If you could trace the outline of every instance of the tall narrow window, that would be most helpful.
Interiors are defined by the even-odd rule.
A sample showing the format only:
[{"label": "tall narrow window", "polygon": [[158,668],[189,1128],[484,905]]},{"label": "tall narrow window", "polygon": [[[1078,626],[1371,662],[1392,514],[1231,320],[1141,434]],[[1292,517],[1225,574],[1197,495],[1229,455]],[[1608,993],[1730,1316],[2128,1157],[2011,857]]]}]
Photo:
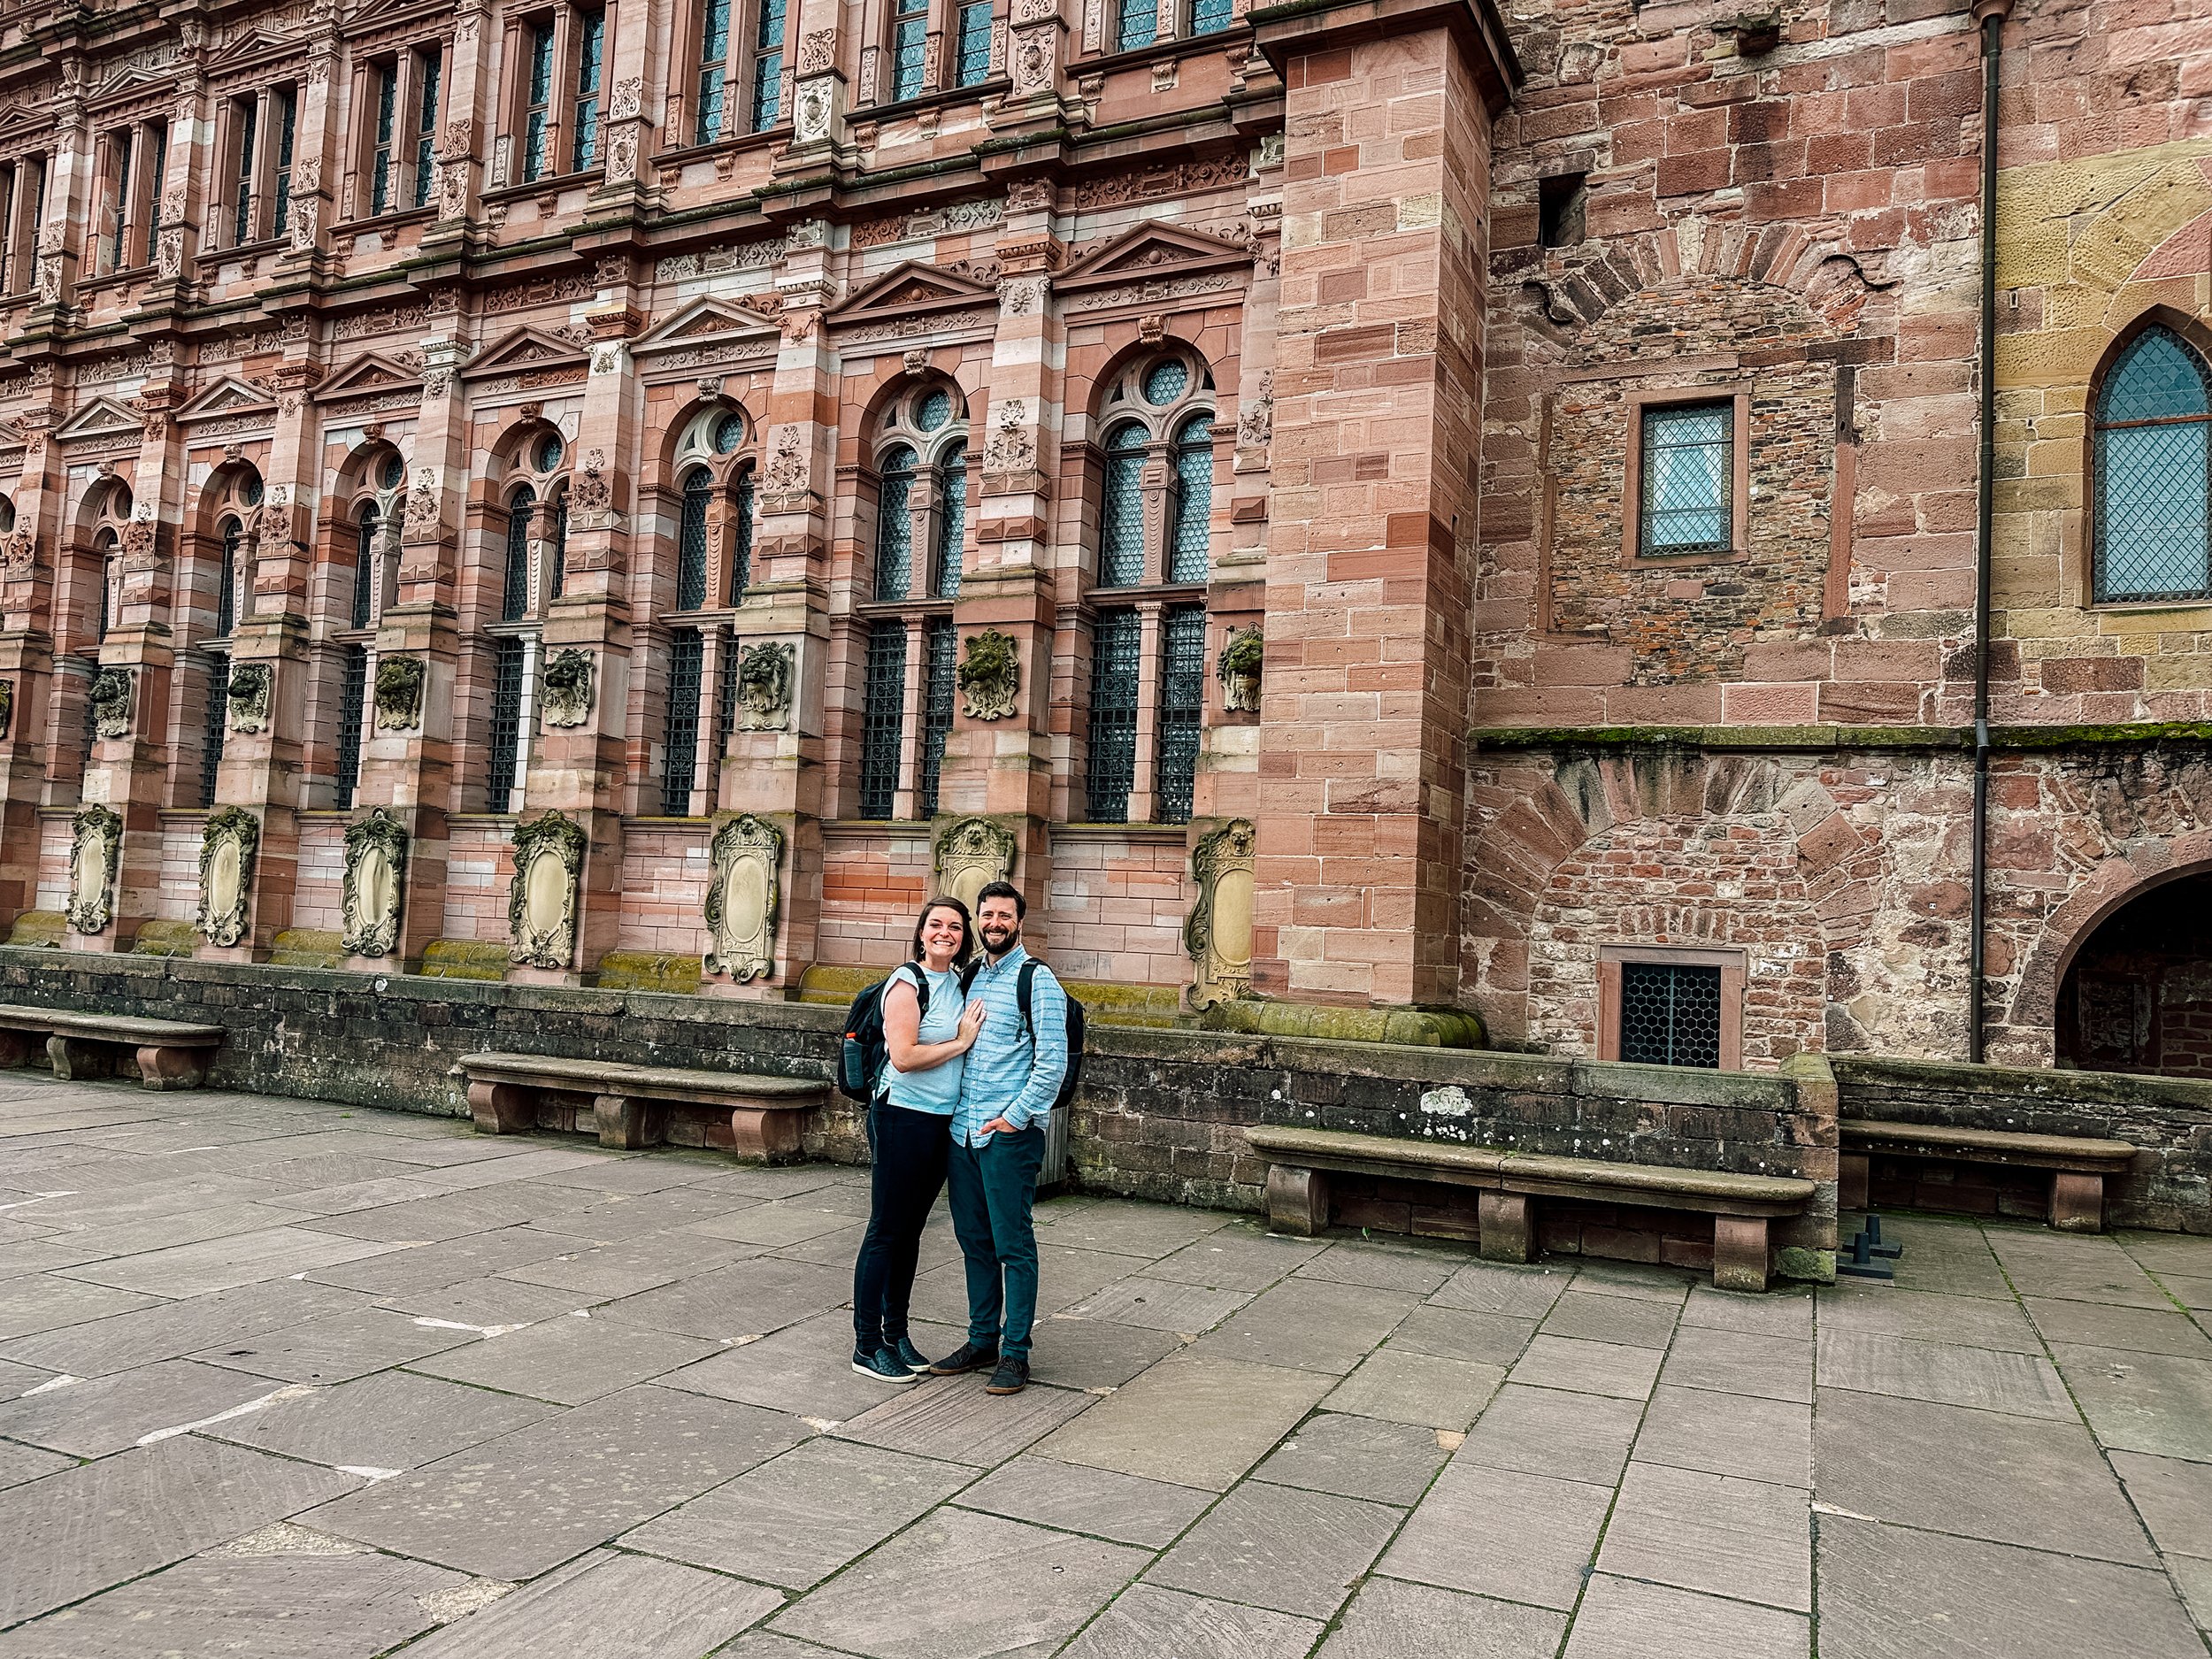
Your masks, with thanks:
[{"label": "tall narrow window", "polygon": [[127,263],[128,209],[134,134],[128,127],[111,133],[106,142],[107,164],[101,184],[101,237],[98,253],[99,268],[104,274],[123,268]]},{"label": "tall narrow window", "polygon": [[370,214],[381,215],[390,209],[399,80],[398,66],[395,61],[380,65],[375,71],[376,96],[375,135],[371,164]]},{"label": "tall narrow window", "polygon": [[364,710],[367,676],[367,650],[357,644],[343,649],[339,697],[334,805],[342,811],[352,808],[359,782]]},{"label": "tall narrow window", "polygon": [[529,533],[535,493],[525,484],[510,501],[500,616],[502,621],[516,621],[526,616],[528,610]]},{"label": "tall narrow window", "polygon": [[679,538],[676,609],[680,611],[698,611],[706,603],[709,551],[709,519],[712,484],[710,473],[703,467],[694,469],[684,480]]},{"label": "tall narrow window", "polygon": [[1721,1066],[1723,969],[1717,966],[1627,962],[1620,964],[1619,1059],[1624,1062],[1709,1068]]},{"label": "tall narrow window", "polygon": [[1233,0],[1194,0],[1191,15],[1191,33],[1194,35],[1220,32],[1229,27],[1233,18]]},{"label": "tall narrow window", "polygon": [[927,45],[928,0],[893,0],[892,49],[893,55],[892,95],[894,102],[918,96],[923,90]]},{"label": "tall narrow window", "polygon": [[1152,44],[1157,34],[1157,0],[1121,0],[1118,19],[1115,45],[1118,50],[1133,50]]},{"label": "tall narrow window", "polygon": [[1174,523],[1169,546],[1167,580],[1179,582],[1204,580],[1209,574],[1213,466],[1210,414],[1191,417],[1176,434],[1174,453],[1176,480]]},{"label": "tall narrow window", "polygon": [[1106,588],[1133,586],[1144,580],[1142,477],[1145,465],[1146,434],[1141,426],[1129,422],[1118,427],[1108,436],[1102,517],[1100,581]]},{"label": "tall narrow window", "polygon": [[1733,493],[1732,400],[1712,403],[1648,406],[1642,409],[1639,488],[1640,552],[1648,557],[1727,550],[1731,545]]},{"label": "tall narrow window", "polygon": [[563,488],[553,497],[550,510],[548,599],[558,599],[564,595],[565,584],[565,540],[568,523],[567,491]]},{"label": "tall narrow window", "polygon": [[554,28],[549,18],[528,25],[526,34],[527,53],[522,151],[522,180],[526,182],[544,178],[549,170],[548,142],[553,73]]},{"label": "tall narrow window", "polygon": [[731,0],[705,0],[701,32],[693,142],[701,144],[715,142],[721,136],[728,65]]},{"label": "tall narrow window", "polygon": [[859,814],[863,818],[889,819],[895,811],[903,725],[906,627],[899,618],[886,618],[871,625],[867,639],[864,688]]},{"label": "tall narrow window", "polygon": [[961,588],[967,486],[967,449],[964,442],[947,449],[939,464],[939,490],[933,573],[935,593],[945,599],[957,597]]},{"label": "tall narrow window", "polygon": [[428,204],[433,187],[435,161],[434,151],[439,108],[442,52],[434,46],[418,54],[417,67],[419,94],[415,113],[415,153],[411,205],[419,209]]},{"label": "tall narrow window", "polygon": [[757,0],[757,10],[749,127],[757,133],[768,131],[777,124],[780,113],[787,6],[786,0]]},{"label": "tall narrow window", "polygon": [[989,77],[993,0],[964,0],[957,12],[956,84],[964,87],[977,85]]},{"label": "tall narrow window", "polygon": [[1090,821],[1104,823],[1127,822],[1134,777],[1141,641],[1141,620],[1134,610],[1102,612],[1097,618],[1094,640],[1088,732],[1087,812]]},{"label": "tall narrow window", "polygon": [[664,817],[688,817],[697,757],[698,719],[703,664],[703,636],[695,631],[677,632],[672,642],[664,748],[664,768],[661,810]]},{"label": "tall narrow window", "polygon": [[220,539],[220,565],[219,569],[213,638],[227,639],[233,631],[235,618],[237,567],[243,539],[242,526],[237,519],[227,519],[222,526]]},{"label": "tall narrow window", "polygon": [[957,637],[956,627],[950,618],[933,617],[925,621],[925,672],[922,693],[922,717],[916,786],[919,815],[929,818],[938,810],[940,778],[946,740],[953,723]]},{"label": "tall narrow window", "polygon": [[291,198],[291,171],[293,165],[296,122],[296,96],[293,88],[286,86],[273,93],[277,129],[277,150],[273,186],[274,207],[272,234],[280,237],[288,234]]},{"label": "tall narrow window", "polygon": [[250,96],[233,102],[233,121],[238,134],[233,188],[232,245],[243,245],[253,239],[252,208],[257,142],[258,100]]},{"label": "tall narrow window", "polygon": [[349,622],[354,628],[368,627],[372,620],[377,572],[375,549],[380,517],[373,503],[363,507],[357,530],[357,560],[352,589]]},{"label": "tall narrow window", "polygon": [[228,653],[212,653],[208,659],[208,700],[204,718],[204,740],[198,805],[210,809],[217,803],[219,772],[227,727],[227,704],[231,666]]},{"label": "tall narrow window", "polygon": [[739,474],[735,490],[735,518],[733,559],[728,602],[733,606],[741,602],[749,585],[751,561],[755,534],[756,494],[753,471],[749,467]]},{"label": "tall narrow window", "polygon": [[1193,811],[1195,767],[1199,751],[1205,685],[1205,614],[1202,606],[1172,607],[1164,614],[1161,687],[1156,747],[1157,820],[1167,823],[1188,822]]},{"label": "tall narrow window", "polygon": [[495,642],[493,695],[489,725],[489,753],[486,810],[500,814],[511,810],[511,797],[518,770],[521,733],[521,708],[527,643],[520,638],[504,637]]},{"label": "tall narrow window", "polygon": [[571,165],[572,171],[582,171],[596,165],[604,39],[604,12],[592,12],[582,14],[577,22],[576,73]]},{"label": "tall narrow window", "polygon": [[908,598],[911,584],[913,529],[911,513],[911,491],[915,478],[916,453],[910,447],[898,443],[884,453],[879,477],[874,598],[879,602]]},{"label": "tall narrow window", "polygon": [[134,223],[146,227],[142,238],[134,236],[131,257],[134,264],[150,264],[155,257],[163,224],[161,206],[165,173],[168,132],[165,119],[146,123],[146,160],[132,211]]},{"label": "tall narrow window", "polygon": [[717,691],[716,745],[715,755],[718,758],[726,755],[730,740],[735,730],[742,653],[741,642],[733,632],[724,634]]},{"label": "tall narrow window", "polygon": [[119,546],[115,533],[110,530],[102,532],[96,543],[96,557],[97,564],[97,580],[96,586],[96,609],[93,637],[96,646],[104,641],[111,626],[111,610],[110,593],[114,573],[113,568]]},{"label": "tall narrow window", "polygon": [[2095,599],[2099,602],[2192,599],[2212,594],[2212,371],[2179,335],[2154,326],[2131,341],[2107,376],[2094,407]]}]

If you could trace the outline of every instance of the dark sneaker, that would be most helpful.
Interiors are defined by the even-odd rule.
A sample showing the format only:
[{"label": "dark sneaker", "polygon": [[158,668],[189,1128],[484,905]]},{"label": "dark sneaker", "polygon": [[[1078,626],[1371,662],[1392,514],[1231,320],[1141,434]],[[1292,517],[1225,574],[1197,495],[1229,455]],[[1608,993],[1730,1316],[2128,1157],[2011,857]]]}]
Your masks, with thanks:
[{"label": "dark sneaker", "polygon": [[1025,1359],[1010,1356],[1001,1359],[986,1386],[985,1393],[995,1395],[1009,1395],[1019,1393],[1025,1387],[1029,1376],[1029,1367]]},{"label": "dark sneaker", "polygon": [[872,1354],[854,1353],[851,1369],[857,1374],[880,1382],[899,1385],[910,1385],[918,1380],[915,1371],[908,1367],[890,1348],[879,1348]]},{"label": "dark sneaker", "polygon": [[887,1344],[895,1357],[910,1370],[918,1373],[929,1371],[930,1363],[906,1336]]},{"label": "dark sneaker", "polygon": [[982,1344],[971,1340],[949,1356],[929,1365],[928,1370],[937,1375],[959,1374],[995,1365],[1000,1358],[995,1346]]}]

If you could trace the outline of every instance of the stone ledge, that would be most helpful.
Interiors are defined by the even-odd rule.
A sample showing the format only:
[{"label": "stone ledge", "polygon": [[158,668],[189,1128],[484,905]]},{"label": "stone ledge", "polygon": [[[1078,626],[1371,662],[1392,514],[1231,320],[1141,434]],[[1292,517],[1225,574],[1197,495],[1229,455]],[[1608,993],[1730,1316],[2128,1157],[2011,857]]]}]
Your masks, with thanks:
[{"label": "stone ledge", "polygon": [[[1661,749],[1761,751],[1897,750],[1973,752],[1973,730],[1968,726],[1599,726],[1582,727],[1515,726],[1471,728],[1469,737],[1479,747],[1490,749]],[[2138,748],[2172,742],[2200,744],[2212,741],[2212,723],[2147,722],[2124,725],[1997,726],[1991,728],[1992,749],[2001,751],[2051,750],[2078,747]]]},{"label": "stone ledge", "polygon": [[67,921],[64,913],[31,910],[21,913],[16,918],[5,945],[19,949],[59,949],[67,932]]},{"label": "stone ledge", "polygon": [[142,956],[174,957],[190,956],[201,941],[197,928],[190,921],[154,919],[142,924],[133,943],[130,954]]},{"label": "stone ledge", "polygon": [[341,966],[344,956],[342,934],[334,930],[294,928],[276,934],[268,964],[277,967],[300,967],[335,970]]},{"label": "stone ledge", "polygon": [[1198,1025],[1202,1031],[1460,1049],[1479,1049],[1485,1047],[1485,1033],[1479,1016],[1471,1010],[1363,1007],[1256,999],[1220,1002],[1200,1015]]}]

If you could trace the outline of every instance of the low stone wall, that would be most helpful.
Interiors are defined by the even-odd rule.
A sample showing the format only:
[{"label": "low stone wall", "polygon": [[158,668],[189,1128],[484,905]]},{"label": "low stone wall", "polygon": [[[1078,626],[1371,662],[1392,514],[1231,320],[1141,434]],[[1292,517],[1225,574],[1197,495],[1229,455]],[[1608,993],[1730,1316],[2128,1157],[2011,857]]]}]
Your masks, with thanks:
[{"label": "low stone wall", "polygon": [[[2212,1080],[2081,1071],[2047,1071],[1838,1056],[1832,1061],[1844,1118],[2124,1140],[2141,1148],[2125,1175],[2107,1182],[2107,1225],[2212,1233]],[[2032,1217],[2042,1214],[2048,1177],[1936,1163],[1886,1168],[1895,1161],[1879,1159],[1874,1202]]]}]

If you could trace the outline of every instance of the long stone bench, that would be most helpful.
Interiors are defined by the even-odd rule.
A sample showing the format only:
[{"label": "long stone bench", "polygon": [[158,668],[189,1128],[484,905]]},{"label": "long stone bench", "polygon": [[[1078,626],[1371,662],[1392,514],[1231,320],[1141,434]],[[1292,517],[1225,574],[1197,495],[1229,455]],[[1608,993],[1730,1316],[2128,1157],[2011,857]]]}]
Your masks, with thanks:
[{"label": "long stone bench", "polygon": [[134,1050],[142,1084],[155,1090],[195,1087],[204,1083],[213,1051],[227,1037],[224,1027],[120,1015],[15,1005],[0,1005],[0,1067],[17,1068],[27,1062],[35,1042],[42,1037],[55,1075],[65,1081],[113,1075],[118,1049]]},{"label": "long stone bench", "polygon": [[1811,1179],[1675,1169],[1294,1127],[1257,1126],[1245,1131],[1248,1144],[1270,1159],[1266,1192],[1271,1230],[1310,1236],[1329,1225],[1329,1175],[1333,1172],[1443,1183],[1478,1190],[1479,1254],[1488,1260],[1526,1263],[1532,1257],[1538,1204],[1546,1200],[1578,1200],[1710,1213],[1714,1218],[1713,1283],[1720,1288],[1763,1292],[1769,1278],[1769,1222],[1801,1213],[1818,1191]]},{"label": "long stone bench", "polygon": [[2125,1170],[2139,1148],[2123,1141],[1847,1118],[1839,1122],[1839,1208],[1861,1210],[1867,1207],[1873,1156],[2003,1165],[2053,1172],[2047,1215],[2051,1227],[2093,1233],[2102,1231],[2106,1178]]},{"label": "long stone bench", "polygon": [[800,1152],[802,1115],[826,1101],[828,1085],[806,1079],[639,1065],[555,1056],[488,1052],[464,1056],[458,1064],[468,1079],[468,1097],[474,1125],[480,1133],[518,1133],[537,1127],[542,1095],[588,1096],[599,1141],[603,1146],[629,1149],[664,1141],[672,1112],[687,1108],[727,1115],[733,1148],[741,1156],[774,1161]]}]

